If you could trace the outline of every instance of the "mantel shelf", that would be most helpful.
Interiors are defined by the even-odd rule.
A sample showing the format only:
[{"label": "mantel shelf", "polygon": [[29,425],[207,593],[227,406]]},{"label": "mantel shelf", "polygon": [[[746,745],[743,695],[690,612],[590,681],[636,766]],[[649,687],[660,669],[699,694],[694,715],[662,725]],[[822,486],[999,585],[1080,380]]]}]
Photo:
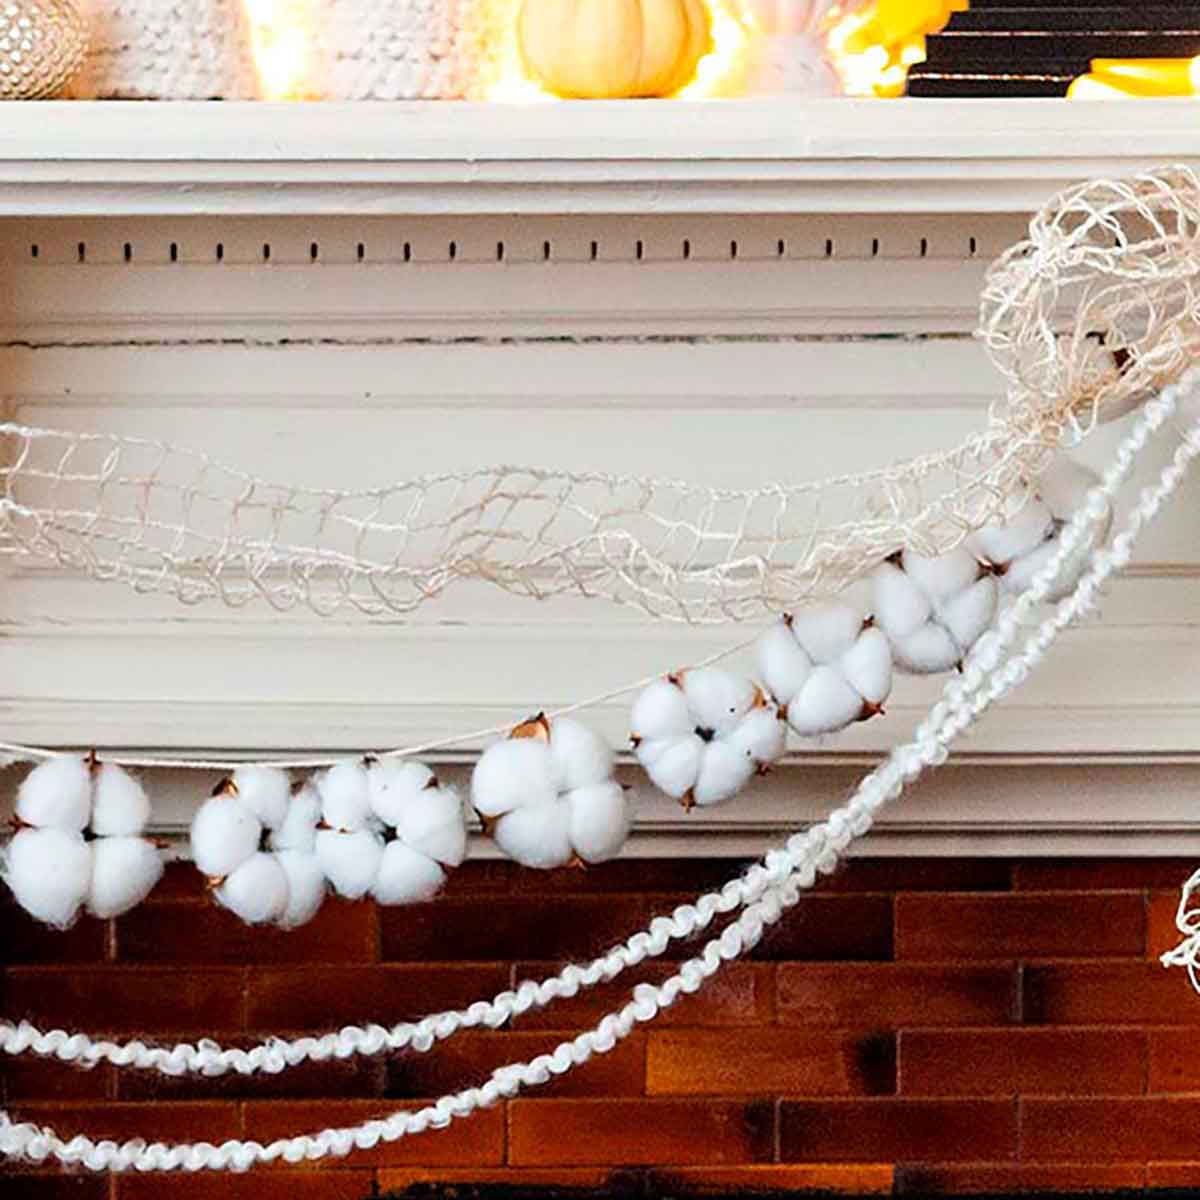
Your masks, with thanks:
[{"label": "mantel shelf", "polygon": [[1071,104],[1061,101],[757,101],[557,103],[519,107],[460,103],[333,104],[173,103],[10,103],[0,108],[0,215],[82,216],[99,215],[646,213],[1006,213],[1031,211],[1057,188],[1084,178],[1125,174],[1168,161],[1200,165],[1200,106],[1192,100]]}]

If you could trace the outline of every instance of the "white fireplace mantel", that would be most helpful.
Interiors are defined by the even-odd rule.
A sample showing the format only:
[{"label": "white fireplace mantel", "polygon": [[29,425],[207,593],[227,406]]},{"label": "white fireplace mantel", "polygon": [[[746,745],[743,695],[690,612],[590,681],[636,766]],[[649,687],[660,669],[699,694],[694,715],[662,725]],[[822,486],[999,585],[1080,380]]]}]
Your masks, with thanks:
[{"label": "white fireplace mantel", "polygon": [[[477,462],[518,461],[717,480],[732,486],[857,469],[956,441],[981,422],[1001,383],[971,334],[986,263],[1020,237],[1031,212],[1064,185],[1175,161],[1200,167],[1200,104],[1183,102],[744,102],[532,105],[11,104],[0,107],[0,410],[29,422],[164,437],[272,476],[343,485]],[[660,626],[596,600],[541,607],[466,587],[404,621],[323,620],[303,613],[190,608],[27,564],[0,577],[0,736],[33,744],[228,753],[348,751],[422,742],[506,721],[709,655],[741,631]],[[1070,634],[1029,686],[987,718],[948,767],[885,817],[866,849],[886,853],[1200,853],[1200,485],[1192,482],[1107,599],[1105,620]],[[647,794],[634,853],[755,853],[776,835],[828,810],[866,764],[913,726],[937,684],[902,679],[884,718],[798,752],[734,805],[689,815]],[[158,778],[160,827],[178,832],[204,787],[171,773]],[[627,733],[627,703],[603,704],[592,719],[619,745]],[[1120,431],[1102,430],[1084,454],[1100,464]],[[445,771],[465,772],[476,745],[443,756]]]},{"label": "white fireplace mantel", "polygon": [[8,104],[0,112],[0,215],[264,214],[767,213],[1027,213],[1058,188],[1083,178],[1118,175],[1167,161],[1200,161],[1200,127],[1195,100],[1068,104],[1058,101],[769,101],[549,103],[520,106],[434,102],[397,104],[111,103]]}]

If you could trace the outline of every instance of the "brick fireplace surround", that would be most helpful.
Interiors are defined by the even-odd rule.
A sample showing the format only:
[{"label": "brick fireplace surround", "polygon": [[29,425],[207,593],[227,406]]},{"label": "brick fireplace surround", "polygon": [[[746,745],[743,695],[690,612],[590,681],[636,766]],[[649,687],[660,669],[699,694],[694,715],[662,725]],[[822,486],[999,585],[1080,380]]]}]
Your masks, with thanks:
[{"label": "brick fireplace surround", "polygon": [[[6,105],[0,139],[0,412],[27,423],[168,439],[278,478],[348,487],[470,463],[512,461],[685,478],[732,487],[853,470],[954,443],[981,423],[1001,384],[971,334],[986,262],[1020,237],[1031,213],[1062,185],[1177,160],[1200,165],[1196,104],[929,101],[900,103],[464,106]],[[950,763],[886,813],[847,868],[803,899],[748,959],[579,1074],[448,1130],[327,1165],[232,1176],[100,1178],[12,1168],[0,1175],[0,1200],[355,1200],[420,1183],[594,1189],[611,1194],[814,1190],[907,1194],[1200,1188],[1200,996],[1154,960],[1170,944],[1178,886],[1200,859],[1199,487],[1192,481],[1106,599],[1104,620],[1070,633],[1029,686],[984,721]],[[938,684],[903,679],[883,718],[795,753],[733,804],[689,815],[646,789],[627,858],[586,872],[535,874],[498,862],[484,838],[436,903],[397,911],[335,901],[295,934],[252,932],[211,903],[191,865],[176,862],[149,902],[117,922],[46,933],[0,900],[0,1014],[73,1030],[222,1041],[409,1017],[493,995],[518,979],[608,946],[823,813],[924,711]],[[498,724],[706,656],[733,640],[729,629],[658,624],[594,600],[538,606],[465,584],[402,621],[182,605],[7,559],[0,577],[0,734],[30,744],[228,755],[409,745]],[[15,1116],[98,1137],[267,1138],[364,1118],[461,1086],[574,1032],[623,994],[615,986],[490,1033],[466,1033],[427,1056],[309,1066],[278,1077],[187,1081],[18,1060],[0,1063],[3,1103]],[[151,771],[155,833],[183,850],[190,816],[214,779]],[[590,714],[615,745],[626,745],[629,707],[622,699]],[[438,758],[438,773],[464,784],[477,743]],[[1087,442],[1083,457],[1102,464],[1118,435],[1109,427]],[[0,774],[1,805],[19,772]]]},{"label": "brick fireplace surround", "polygon": [[[227,1176],[91,1179],[27,1171],[0,1176],[3,1200],[359,1200],[381,1190],[435,1183],[724,1192],[749,1188],[909,1194],[1200,1187],[1200,999],[1153,958],[1172,943],[1177,886],[1193,865],[1180,859],[855,859],[703,995],[683,1000],[658,1023],[566,1080],[447,1130],[317,1168]],[[544,876],[491,861],[464,866],[442,898],[418,911],[329,902],[312,926],[291,935],[253,932],[208,902],[191,867],[175,866],[151,903],[110,925],[87,922],[65,936],[39,930],[12,908],[4,909],[3,1012],[39,1022],[180,1040],[209,1035],[230,1043],[263,1031],[307,1031],[461,1005],[560,962],[601,950],[649,915],[728,877],[734,860],[631,861]],[[275,1078],[181,1081],[23,1060],[4,1068],[5,1104],[21,1117],[120,1138],[134,1131],[174,1139],[270,1138],[302,1128],[362,1120],[481,1077],[500,1063],[537,1054],[613,1005],[617,985],[492,1032],[461,1035],[430,1055],[308,1066]]]}]

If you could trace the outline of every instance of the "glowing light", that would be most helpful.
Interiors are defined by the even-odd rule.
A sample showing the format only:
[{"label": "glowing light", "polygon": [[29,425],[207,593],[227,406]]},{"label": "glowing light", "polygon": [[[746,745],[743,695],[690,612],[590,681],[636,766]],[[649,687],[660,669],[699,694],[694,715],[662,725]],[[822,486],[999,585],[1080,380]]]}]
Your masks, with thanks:
[{"label": "glowing light", "polygon": [[854,6],[851,0],[830,9],[827,49],[847,93],[856,96],[894,97],[904,94],[909,68],[926,60],[925,37],[943,29],[955,11],[967,11],[969,0],[872,0],[864,5]]},{"label": "glowing light", "polygon": [[759,31],[751,16],[732,0],[707,0],[710,13],[710,28],[712,49],[699,61],[694,78],[675,95],[681,99],[693,99],[736,96],[744,90],[752,43]]},{"label": "glowing light", "polygon": [[294,100],[311,96],[310,68],[312,23],[309,0],[244,0],[262,98],[268,100]]},{"label": "glowing light", "polygon": [[480,0],[475,17],[480,22],[479,35],[481,44],[488,46],[487,60],[482,66],[475,90],[481,98],[492,102],[523,104],[558,100],[528,73],[520,51],[517,32],[518,18],[522,0]]},{"label": "glowing light", "polygon": [[1092,60],[1089,74],[1073,80],[1067,94],[1068,98],[1077,100],[1124,99],[1135,97],[1176,97],[1200,95],[1200,56],[1195,58],[1099,59]]}]

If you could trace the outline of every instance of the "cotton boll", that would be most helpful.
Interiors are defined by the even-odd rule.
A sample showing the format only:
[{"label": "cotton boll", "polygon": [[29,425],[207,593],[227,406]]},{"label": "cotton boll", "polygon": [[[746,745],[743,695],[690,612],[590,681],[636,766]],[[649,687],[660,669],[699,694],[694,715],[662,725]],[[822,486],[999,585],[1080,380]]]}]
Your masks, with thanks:
[{"label": "cotton boll", "polygon": [[917,675],[939,673],[953,669],[961,660],[960,648],[948,631],[940,625],[930,623],[923,626],[906,638],[892,639],[892,650],[895,664],[902,670]]},{"label": "cotton boll", "polygon": [[824,665],[815,668],[808,682],[801,692],[787,707],[787,721],[800,736],[815,736],[840,730],[857,720],[863,712],[863,698],[839,671]]},{"label": "cotton boll", "polygon": [[636,757],[656,786],[667,795],[680,800],[695,787],[707,744],[694,733],[678,739],[661,739],[641,742],[635,750]]},{"label": "cotton boll", "polygon": [[431,783],[436,783],[433,771],[426,765],[416,761],[390,758],[373,762],[367,771],[370,809],[385,825],[395,827],[399,825],[405,811]]},{"label": "cotton boll", "polygon": [[759,675],[770,694],[779,702],[786,705],[797,695],[812,673],[814,664],[799,642],[789,621],[783,618],[767,629],[756,643],[756,661]]},{"label": "cotton boll", "polygon": [[939,609],[939,620],[952,636],[958,647],[960,659],[968,651],[993,622],[998,604],[998,589],[994,576],[985,576],[963,592],[945,602]]},{"label": "cotton boll", "polygon": [[635,809],[635,801],[615,780],[576,789],[568,797],[569,811],[568,838],[577,856],[587,863],[598,863],[612,859],[620,853],[631,831]]},{"label": "cotton boll", "polygon": [[288,911],[289,887],[287,875],[274,853],[257,852],[228,876],[214,894],[216,900],[248,924],[256,925],[278,921]]},{"label": "cotton boll", "polygon": [[815,663],[830,663],[850,649],[863,629],[863,614],[852,605],[842,603],[811,604],[795,614],[791,620],[791,630],[794,638]]},{"label": "cotton boll", "polygon": [[161,853],[149,840],[135,836],[104,836],[91,843],[92,872],[87,908],[92,916],[103,919],[113,918],[131,910],[145,899],[161,879],[164,868]]},{"label": "cotton boll", "polygon": [[1089,491],[1100,484],[1100,477],[1091,469],[1067,455],[1059,455],[1037,480],[1037,491],[1054,518],[1060,521],[1067,521],[1084,502]]},{"label": "cotton boll", "polygon": [[258,850],[263,830],[259,819],[241,803],[240,795],[218,794],[205,802],[195,815],[191,828],[191,853],[198,869],[209,878],[224,878],[238,868]]},{"label": "cotton boll", "polygon": [[466,854],[467,837],[462,802],[456,790],[450,787],[427,786],[415,794],[399,815],[395,827],[399,840],[415,851],[443,865],[453,867],[460,865]]},{"label": "cotton boll", "polygon": [[[939,558],[927,558],[905,550],[898,563],[885,563],[875,572],[876,621],[889,641],[896,666],[917,675],[954,669],[994,617],[998,592],[993,578],[985,573],[972,553],[961,547]],[[911,618],[918,613],[917,598],[929,609],[924,622],[913,627]]]},{"label": "cotton boll", "polygon": [[680,686],[669,680],[656,680],[642,690],[635,701],[631,715],[631,729],[634,740],[648,740],[684,736],[691,733],[695,724],[686,696]]},{"label": "cotton boll", "polygon": [[91,816],[91,830],[99,837],[133,836],[142,833],[149,819],[151,811],[150,801],[140,781],[117,765],[106,763],[100,765],[96,773]]},{"label": "cotton boll", "polygon": [[878,627],[873,626],[862,630],[854,644],[840,659],[840,668],[847,681],[863,698],[868,704],[877,707],[883,704],[890,695],[893,683],[893,659],[890,645],[886,636]]},{"label": "cotton boll", "polygon": [[699,806],[707,806],[723,802],[731,798],[746,785],[757,769],[755,763],[735,746],[725,741],[715,740],[706,747],[697,780],[691,794],[692,801]]},{"label": "cotton boll", "polygon": [[40,764],[26,776],[19,788],[15,808],[17,819],[28,825],[41,828],[52,828],[80,832],[87,827],[91,814],[92,792],[92,773],[89,760],[77,755],[59,755]]},{"label": "cotton boll", "polygon": [[471,783],[472,805],[482,817],[495,817],[520,807],[550,805],[556,800],[555,771],[549,747],[546,742],[531,738],[517,738],[496,743],[484,752],[474,770]]},{"label": "cotton boll", "polygon": [[287,906],[275,922],[283,929],[293,929],[308,923],[320,909],[326,893],[326,880],[319,861],[314,854],[294,849],[279,850],[274,855],[287,880],[288,888]]},{"label": "cotton boll", "polygon": [[574,856],[570,836],[570,806],[565,803],[556,802],[546,805],[524,807],[509,812],[497,821],[492,834],[494,840],[505,855],[522,865],[536,869],[550,869],[563,866],[570,862]]},{"label": "cotton boll", "polygon": [[899,565],[890,561],[879,564],[872,576],[873,605],[876,616],[890,639],[905,638],[919,630],[933,616],[933,605],[930,597],[921,590]]},{"label": "cotton boll", "polygon": [[373,885],[377,876],[384,849],[383,839],[371,829],[364,828],[351,832],[319,830],[316,841],[316,854],[326,878],[337,893],[348,899],[358,899],[366,895]]},{"label": "cotton boll", "polygon": [[275,851],[297,851],[310,855],[314,852],[317,829],[320,822],[322,805],[320,796],[313,785],[307,783],[291,797],[282,824],[269,836],[269,845]]},{"label": "cotton boll", "polygon": [[7,847],[1,872],[19,905],[36,919],[60,929],[65,929],[74,923],[89,893],[92,871],[92,853],[80,833],[56,828],[35,829],[30,827],[17,833]]},{"label": "cotton boll", "polygon": [[446,872],[430,858],[398,841],[392,841],[384,849],[378,874],[371,890],[376,903],[390,906],[412,904],[430,900],[440,891],[446,880]]},{"label": "cotton boll", "polygon": [[1019,557],[1032,551],[1053,533],[1054,517],[1039,497],[1033,495],[1004,523],[985,527],[976,532],[967,542],[975,556],[993,564],[1006,564]]},{"label": "cotton boll", "polygon": [[[1012,561],[1001,577],[1002,588],[1012,594],[1020,594],[1030,586],[1035,575],[1047,566],[1057,553],[1062,529],[1085,501],[1091,488],[1099,484],[1099,477],[1088,468],[1063,455],[1038,479],[1038,489],[1054,517],[1053,535],[1031,552]],[[1108,509],[1105,520],[1088,535],[1071,553],[1059,573],[1059,581],[1046,597],[1051,602],[1058,601],[1070,592],[1087,566],[1093,550],[1107,538],[1112,522],[1112,511]]]},{"label": "cotton boll", "polygon": [[285,817],[291,797],[291,784],[288,775],[280,769],[268,766],[246,766],[237,769],[231,777],[232,788],[243,805],[268,829],[276,829],[281,825]]},{"label": "cotton boll", "polygon": [[321,797],[323,822],[331,829],[346,832],[361,830],[367,823],[371,815],[370,795],[367,767],[360,761],[345,761],[336,764],[316,778],[315,785]]},{"label": "cotton boll", "polygon": [[756,688],[750,680],[715,667],[706,667],[682,672],[681,685],[691,713],[700,727],[722,734],[729,732],[741,720],[754,704],[756,699]]},{"label": "cotton boll", "polygon": [[781,757],[786,747],[786,724],[778,710],[771,706],[763,705],[753,709],[726,740],[730,746],[753,762],[757,768],[765,767]]},{"label": "cotton boll", "polygon": [[980,570],[978,560],[965,547],[959,547],[943,555],[930,558],[905,549],[901,557],[901,567],[906,575],[935,602],[943,601],[969,587],[979,576]]},{"label": "cotton boll", "polygon": [[597,734],[579,721],[564,717],[553,720],[550,729],[550,749],[557,775],[557,786],[560,791],[570,791],[577,788],[600,783],[612,776],[615,757],[610,746]]}]

